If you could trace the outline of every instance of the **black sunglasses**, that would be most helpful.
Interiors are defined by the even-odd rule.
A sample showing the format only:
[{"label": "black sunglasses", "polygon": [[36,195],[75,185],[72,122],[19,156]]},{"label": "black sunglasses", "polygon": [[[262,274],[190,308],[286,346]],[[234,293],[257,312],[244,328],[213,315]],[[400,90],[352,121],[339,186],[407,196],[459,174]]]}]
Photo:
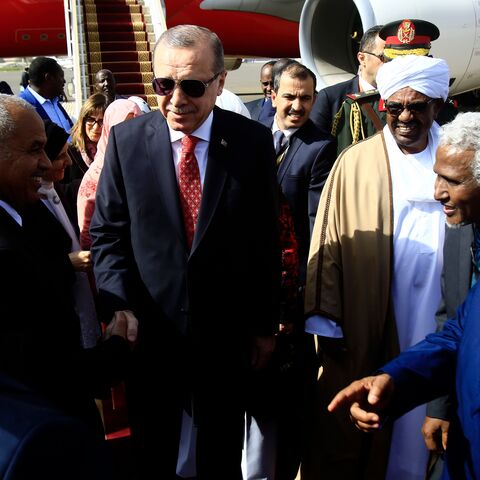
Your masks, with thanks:
[{"label": "black sunglasses", "polygon": [[92,117],[86,117],[84,122],[90,126],[94,126],[96,124],[100,127],[104,126],[103,125],[103,118],[98,120]]},{"label": "black sunglasses", "polygon": [[177,84],[187,96],[195,98],[202,97],[208,87],[222,72],[218,72],[209,80],[205,82],[198,80],[188,80],[188,79],[177,81],[170,78],[156,78],[151,82],[156,93],[161,96],[170,95],[174,90]]},{"label": "black sunglasses", "polygon": [[377,58],[383,63],[385,62],[385,58],[384,54],[377,54],[372,52],[364,51],[362,53],[368,54],[373,56]]},{"label": "black sunglasses", "polygon": [[410,103],[405,105],[397,102],[385,102],[384,105],[389,114],[393,116],[399,116],[405,109],[414,114],[419,113],[423,113],[427,109],[428,105],[436,99],[429,99],[431,100]]}]

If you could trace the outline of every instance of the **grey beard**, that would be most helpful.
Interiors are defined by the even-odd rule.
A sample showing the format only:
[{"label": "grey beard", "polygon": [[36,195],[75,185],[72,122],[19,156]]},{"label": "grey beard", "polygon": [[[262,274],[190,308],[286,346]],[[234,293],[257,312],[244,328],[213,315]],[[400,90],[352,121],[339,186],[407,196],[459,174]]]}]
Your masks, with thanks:
[{"label": "grey beard", "polygon": [[445,222],[447,227],[451,229],[458,229],[464,226],[471,224],[473,222],[461,222],[456,224],[452,224],[450,223],[446,220]]}]

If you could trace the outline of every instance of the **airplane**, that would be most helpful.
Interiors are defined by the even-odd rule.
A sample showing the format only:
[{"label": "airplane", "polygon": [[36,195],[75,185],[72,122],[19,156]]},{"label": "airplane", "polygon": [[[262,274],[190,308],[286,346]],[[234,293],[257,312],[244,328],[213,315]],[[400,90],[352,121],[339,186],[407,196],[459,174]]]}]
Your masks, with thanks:
[{"label": "airplane", "polygon": [[[469,0],[457,0],[454,4],[449,0],[404,0],[400,2],[386,2],[382,0],[164,0],[167,27],[185,23],[194,23],[208,27],[217,33],[224,44],[226,55],[244,57],[299,58],[316,73],[320,88],[352,77],[357,71],[356,50],[357,43],[363,31],[374,25],[404,18],[419,18],[428,19],[439,27],[441,34],[439,39],[432,43],[431,55],[445,59],[450,67],[452,80],[450,94],[462,93],[480,87],[480,48],[476,20],[480,13],[480,3]],[[64,0],[2,0],[0,20],[0,57],[19,57],[43,55],[63,55],[67,54],[65,26]]]}]

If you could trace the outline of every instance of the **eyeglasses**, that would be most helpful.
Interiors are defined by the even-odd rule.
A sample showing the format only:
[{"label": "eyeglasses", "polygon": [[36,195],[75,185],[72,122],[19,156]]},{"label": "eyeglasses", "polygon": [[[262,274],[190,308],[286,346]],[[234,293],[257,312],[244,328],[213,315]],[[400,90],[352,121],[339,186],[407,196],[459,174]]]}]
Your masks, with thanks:
[{"label": "eyeglasses", "polygon": [[262,81],[261,84],[266,87],[267,86],[271,86],[272,88],[274,84],[273,81]]},{"label": "eyeglasses", "polygon": [[86,117],[85,119],[85,123],[91,127],[95,126],[96,123],[99,127],[101,127],[103,126],[103,118],[99,119],[95,119],[94,117]]},{"label": "eyeglasses", "polygon": [[218,72],[209,80],[205,82],[198,80],[188,80],[188,79],[177,81],[170,78],[155,78],[152,83],[154,89],[157,94],[161,96],[170,95],[174,90],[177,84],[187,96],[194,98],[202,97],[209,86],[222,72]]},{"label": "eyeglasses", "polygon": [[389,114],[393,116],[399,116],[405,109],[414,114],[419,113],[423,113],[427,109],[428,105],[436,99],[430,99],[430,100],[411,103],[404,105],[400,103],[396,102],[385,102],[384,105]]},{"label": "eyeglasses", "polygon": [[384,54],[377,54],[372,52],[364,51],[362,53],[368,54],[373,56],[377,58],[383,63],[385,62],[385,58]]}]

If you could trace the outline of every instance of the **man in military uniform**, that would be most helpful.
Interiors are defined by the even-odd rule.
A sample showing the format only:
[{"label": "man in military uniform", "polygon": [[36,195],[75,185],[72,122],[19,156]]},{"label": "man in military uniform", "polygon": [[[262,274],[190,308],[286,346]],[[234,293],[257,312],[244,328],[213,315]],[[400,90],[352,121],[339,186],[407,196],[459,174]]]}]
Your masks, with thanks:
[{"label": "man in military uniform", "polygon": [[[337,150],[338,154],[345,148],[358,141],[364,139],[381,130],[386,122],[386,112],[377,89],[347,94],[345,100],[335,116],[332,126],[332,135],[337,137]],[[439,30],[435,25],[427,21],[416,19],[410,20],[406,19],[392,22],[384,25],[379,31],[378,36],[385,43],[381,61],[386,62],[403,55],[428,55],[431,47],[431,42],[439,37]],[[438,123],[443,124],[452,120],[456,114],[456,109],[447,101],[437,119]],[[360,53],[371,55],[367,50]],[[362,51],[362,43],[359,47]]]}]

